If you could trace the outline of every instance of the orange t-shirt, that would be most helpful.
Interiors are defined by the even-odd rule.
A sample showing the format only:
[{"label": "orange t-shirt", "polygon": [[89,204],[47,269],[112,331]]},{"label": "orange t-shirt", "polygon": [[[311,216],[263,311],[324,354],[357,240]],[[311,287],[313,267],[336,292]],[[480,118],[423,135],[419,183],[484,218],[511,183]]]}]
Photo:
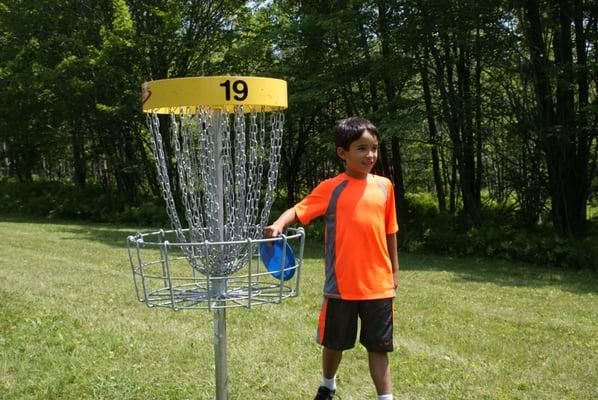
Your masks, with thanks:
[{"label": "orange t-shirt", "polygon": [[302,224],[307,224],[316,217],[325,216],[326,220],[325,243],[325,275],[324,296],[351,300],[363,300],[395,297],[392,267],[387,246],[386,236],[398,232],[393,186],[387,178],[370,174],[366,179],[354,179],[344,172],[334,177],[323,181],[308,195],[294,207],[297,217]]}]

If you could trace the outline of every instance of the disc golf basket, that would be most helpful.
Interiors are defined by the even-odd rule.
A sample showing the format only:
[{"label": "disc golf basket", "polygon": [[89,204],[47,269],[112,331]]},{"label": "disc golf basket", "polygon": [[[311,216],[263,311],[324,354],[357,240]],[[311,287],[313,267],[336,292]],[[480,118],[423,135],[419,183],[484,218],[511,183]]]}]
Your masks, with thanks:
[{"label": "disc golf basket", "polygon": [[283,109],[287,106],[286,81],[268,78],[219,76],[169,79],[152,81],[144,84],[142,93],[143,109],[146,113],[157,174],[172,229],[133,235],[126,238],[137,298],[150,307],[166,307],[174,310],[203,309],[213,312],[216,394],[218,400],[228,399],[226,324],[226,309],[279,303],[298,294],[304,243],[303,228],[291,229],[277,238],[263,238],[263,228],[267,224],[277,180],[284,123]]}]

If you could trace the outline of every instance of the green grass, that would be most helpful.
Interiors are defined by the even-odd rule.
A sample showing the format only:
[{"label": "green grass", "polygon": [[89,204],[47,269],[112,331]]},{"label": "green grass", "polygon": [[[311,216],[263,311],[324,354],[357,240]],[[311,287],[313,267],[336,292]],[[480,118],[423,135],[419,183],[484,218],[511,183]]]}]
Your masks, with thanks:
[{"label": "green grass", "polygon": [[[207,311],[174,311],[148,308],[136,300],[125,244],[126,235],[135,232],[135,228],[6,218],[0,219],[0,399],[214,399],[213,316]],[[401,281],[396,304],[396,350],[391,356],[395,399],[598,399],[598,277],[594,274],[557,271],[501,261],[406,255],[401,256]],[[320,379],[320,350],[313,340],[321,299],[321,244],[307,246],[300,296],[278,305],[227,310],[230,399],[311,399]],[[338,374],[339,394],[343,400],[375,398],[362,347],[346,352]]]}]

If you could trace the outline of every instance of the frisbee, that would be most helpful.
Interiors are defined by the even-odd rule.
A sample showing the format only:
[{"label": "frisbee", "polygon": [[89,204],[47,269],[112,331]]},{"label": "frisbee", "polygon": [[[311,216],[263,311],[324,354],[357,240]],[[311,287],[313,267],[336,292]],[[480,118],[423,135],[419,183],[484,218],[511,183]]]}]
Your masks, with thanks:
[{"label": "frisbee", "polygon": [[285,254],[284,274],[282,274],[282,270],[283,246],[286,243],[282,240],[277,241],[261,243],[259,249],[261,258],[266,268],[275,279],[280,279],[282,275],[282,279],[286,281],[292,278],[295,273],[295,258],[292,249],[287,242],[284,254]]}]

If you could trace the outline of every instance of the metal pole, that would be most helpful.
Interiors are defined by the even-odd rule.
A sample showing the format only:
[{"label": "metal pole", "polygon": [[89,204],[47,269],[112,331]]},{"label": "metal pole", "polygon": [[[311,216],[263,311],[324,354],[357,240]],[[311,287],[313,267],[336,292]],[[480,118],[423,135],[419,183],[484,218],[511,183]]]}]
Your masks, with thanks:
[{"label": "metal pole", "polygon": [[[226,278],[222,278],[217,280],[215,287],[217,301],[215,302],[214,321],[214,341],[215,363],[216,396],[216,400],[228,400],[227,349],[226,317],[225,302],[220,299],[226,289]],[[222,118],[228,118],[225,112],[217,110],[213,113],[216,126],[214,139],[215,147],[215,163],[216,183],[219,209],[218,212],[218,225],[220,241],[224,242],[224,189],[222,159]]]},{"label": "metal pole", "polygon": [[226,320],[226,310],[223,308],[217,308],[214,312],[214,338],[215,360],[216,395],[216,400],[227,400],[228,396],[227,355]]}]

